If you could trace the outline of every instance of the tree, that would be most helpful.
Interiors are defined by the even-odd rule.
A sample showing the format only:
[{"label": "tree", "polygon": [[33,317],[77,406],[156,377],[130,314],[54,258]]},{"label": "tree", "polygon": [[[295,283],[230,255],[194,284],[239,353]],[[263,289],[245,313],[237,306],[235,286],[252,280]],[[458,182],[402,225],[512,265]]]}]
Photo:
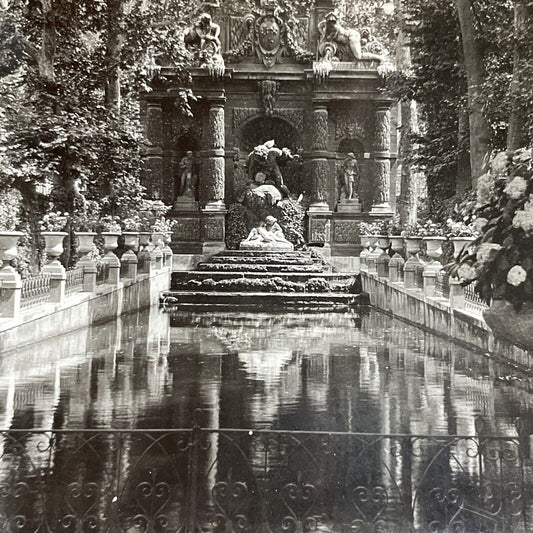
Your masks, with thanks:
[{"label": "tree", "polygon": [[485,80],[485,70],[483,52],[474,22],[474,16],[472,10],[472,0],[455,0],[461,31],[464,63],[468,85],[467,91],[468,99],[470,138],[470,162],[473,184],[475,185],[477,178],[485,172],[487,166],[491,135],[482,100],[482,86]]},{"label": "tree", "polygon": [[531,37],[533,30],[533,3],[527,0],[515,0],[514,5],[513,59],[513,74],[509,90],[510,104],[510,110],[507,143],[508,150],[515,150],[525,146],[529,140],[528,130],[530,125],[533,103],[529,81],[533,78],[533,45]]}]

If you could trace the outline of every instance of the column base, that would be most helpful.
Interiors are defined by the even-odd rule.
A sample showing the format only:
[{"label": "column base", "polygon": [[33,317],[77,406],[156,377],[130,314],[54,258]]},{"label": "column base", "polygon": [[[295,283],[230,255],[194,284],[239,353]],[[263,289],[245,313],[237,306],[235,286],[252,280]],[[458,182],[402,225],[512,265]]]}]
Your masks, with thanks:
[{"label": "column base", "polygon": [[220,212],[225,212],[226,208],[225,204],[223,200],[219,200],[215,201],[212,201],[207,203],[205,207],[201,211],[205,213]]},{"label": "column base", "polygon": [[384,202],[384,203],[374,205],[371,210],[369,214],[371,215],[369,216],[392,216],[394,213],[391,206],[388,202]]}]

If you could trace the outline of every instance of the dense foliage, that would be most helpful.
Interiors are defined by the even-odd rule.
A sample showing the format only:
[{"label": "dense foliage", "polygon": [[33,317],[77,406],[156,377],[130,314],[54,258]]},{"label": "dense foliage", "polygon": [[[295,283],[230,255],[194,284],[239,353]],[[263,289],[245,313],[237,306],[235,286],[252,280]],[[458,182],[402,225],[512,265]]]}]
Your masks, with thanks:
[{"label": "dense foliage", "polygon": [[[5,11],[0,12],[0,191],[19,191],[10,201],[18,198],[19,217],[15,226],[28,230],[34,251],[39,247],[38,220],[50,211],[58,210],[71,214],[68,229],[82,229],[103,215],[125,217],[141,207],[144,196],[141,178],[144,135],[140,117],[140,92],[147,89],[159,63],[173,63],[185,84],[188,77],[185,68],[189,56],[180,37],[195,6],[180,0],[147,2],[140,0],[12,0]],[[190,93],[183,91],[182,100],[175,103],[185,114],[190,113],[189,102]],[[14,225],[2,217],[0,224],[5,228]]]},{"label": "dense foliage", "polygon": [[525,301],[533,301],[533,162],[531,151],[522,149],[510,154],[503,152],[496,155],[491,163],[489,172],[480,181],[477,197],[478,203],[476,225],[481,232],[481,236],[474,247],[463,253],[453,271],[467,283],[475,283],[476,290],[487,302],[493,299],[504,299],[511,302],[519,309]]},{"label": "dense foliage", "polygon": [[[469,140],[469,115],[465,66],[461,43],[461,33],[455,0],[403,0],[402,5],[412,58],[412,70],[398,73],[389,80],[391,89],[400,99],[416,101],[419,105],[421,130],[416,139],[412,162],[426,173],[431,212],[440,206],[443,200],[453,197],[458,191],[461,195],[466,187],[459,180],[470,182],[470,165],[468,160]],[[522,111],[531,125],[532,97],[530,87],[533,70],[533,58],[531,54],[531,24],[518,32],[513,22],[513,8],[523,0],[472,0],[470,4],[474,15],[476,38],[483,52],[483,67],[486,75],[482,88],[483,111],[490,124],[490,144],[496,151],[506,147],[510,114],[514,103],[520,101]],[[521,74],[516,83],[511,84],[514,68],[513,59],[516,46],[522,46]]]}]

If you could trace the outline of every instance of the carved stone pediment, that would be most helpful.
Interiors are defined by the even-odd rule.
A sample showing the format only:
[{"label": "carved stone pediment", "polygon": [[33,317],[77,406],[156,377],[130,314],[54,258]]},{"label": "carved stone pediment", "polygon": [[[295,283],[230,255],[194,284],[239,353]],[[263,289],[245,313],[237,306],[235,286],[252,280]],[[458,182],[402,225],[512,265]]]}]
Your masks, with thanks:
[{"label": "carved stone pediment", "polygon": [[308,16],[286,21],[271,4],[263,6],[261,12],[248,13],[243,17],[233,16],[229,18],[229,49],[224,56],[229,63],[241,61],[246,58],[251,58],[255,55],[267,68],[272,68],[275,64],[280,63],[283,57],[290,57],[299,61],[311,62],[313,54],[307,51],[308,43],[309,21]]}]

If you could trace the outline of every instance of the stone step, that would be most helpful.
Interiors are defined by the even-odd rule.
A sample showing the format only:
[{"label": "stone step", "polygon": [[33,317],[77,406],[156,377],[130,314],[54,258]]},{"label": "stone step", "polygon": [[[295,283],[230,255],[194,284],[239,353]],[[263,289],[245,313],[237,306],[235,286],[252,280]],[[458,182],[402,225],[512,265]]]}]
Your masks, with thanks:
[{"label": "stone step", "polygon": [[272,251],[263,251],[241,250],[225,250],[214,255],[213,257],[268,257],[277,256],[289,258],[312,257],[312,252],[308,251],[294,251],[290,252]]},{"label": "stone step", "polygon": [[[266,272],[251,272],[247,271],[239,272],[220,272],[198,271],[177,271],[172,273],[172,283],[179,282],[186,282],[190,280],[201,280],[212,279],[215,281],[226,279],[272,279],[272,273]],[[300,273],[288,272],[286,273],[279,273],[275,276],[287,281],[300,282],[305,282],[312,278],[316,278],[317,274],[313,273]],[[324,272],[317,276],[330,282],[340,282],[349,283],[354,277],[350,274]]]},{"label": "stone step", "polygon": [[209,258],[207,262],[211,264],[238,264],[253,265],[257,264],[280,265],[307,265],[322,264],[321,262],[307,256],[303,257],[286,258],[274,256],[268,258],[262,257],[251,257],[229,256],[214,256]]},{"label": "stone step", "polygon": [[299,281],[283,279],[278,276],[264,278],[234,278],[215,280],[208,278],[203,280],[199,279],[181,280],[173,280],[172,287],[172,291],[199,292],[219,292],[223,293],[234,292],[300,293],[353,292],[352,288],[357,287],[354,279],[350,278],[345,280],[327,280],[322,277],[310,277],[305,280]]},{"label": "stone step", "polygon": [[198,271],[223,272],[258,272],[281,273],[311,273],[320,274],[324,272],[327,267],[321,264],[301,265],[272,265],[266,262],[261,264],[257,264],[235,263],[236,264],[203,262],[198,264],[196,268]]},{"label": "stone step", "polygon": [[368,305],[368,298],[364,294],[330,293],[277,293],[245,292],[205,292],[183,291],[169,291],[161,294],[160,302],[165,308],[186,305],[233,306],[242,306],[255,308],[269,306],[285,306],[289,305],[318,307],[323,306],[332,307],[337,306]]}]

